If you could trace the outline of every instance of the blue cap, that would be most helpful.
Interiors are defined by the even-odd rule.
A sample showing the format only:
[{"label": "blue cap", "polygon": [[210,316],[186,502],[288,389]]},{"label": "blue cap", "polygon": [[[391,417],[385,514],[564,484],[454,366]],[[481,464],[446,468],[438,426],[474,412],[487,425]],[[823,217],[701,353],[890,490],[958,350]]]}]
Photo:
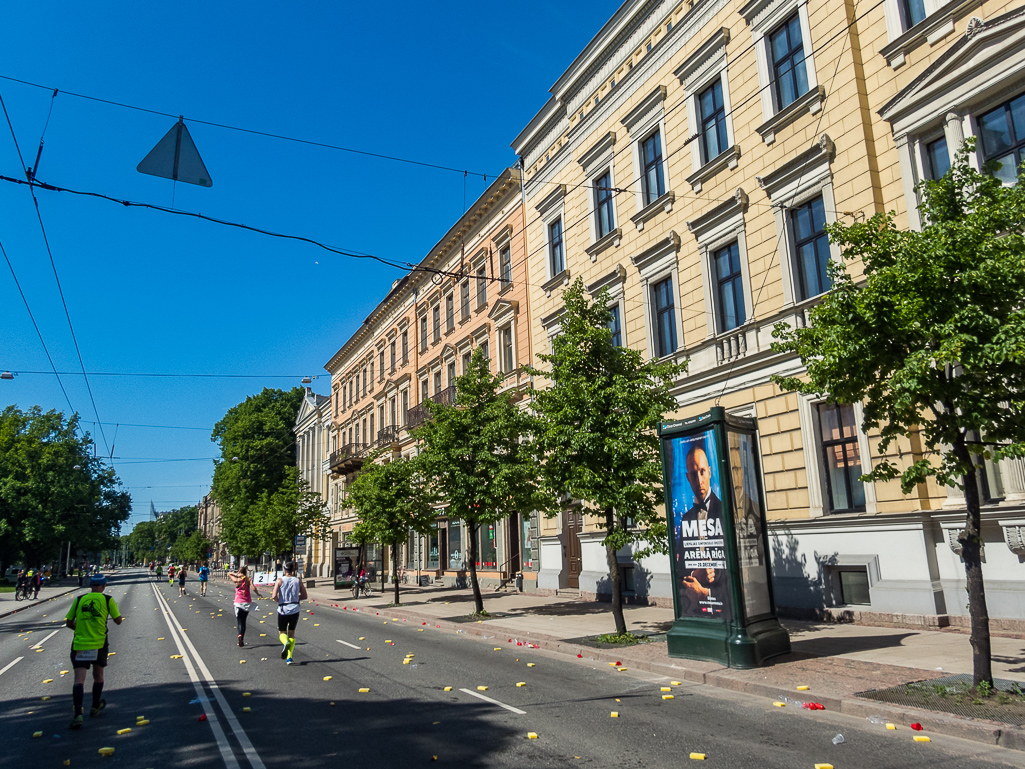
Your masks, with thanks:
[{"label": "blue cap", "polygon": [[107,583],[107,579],[105,575],[101,574],[97,574],[90,577],[90,585],[94,587],[97,586],[105,586]]}]

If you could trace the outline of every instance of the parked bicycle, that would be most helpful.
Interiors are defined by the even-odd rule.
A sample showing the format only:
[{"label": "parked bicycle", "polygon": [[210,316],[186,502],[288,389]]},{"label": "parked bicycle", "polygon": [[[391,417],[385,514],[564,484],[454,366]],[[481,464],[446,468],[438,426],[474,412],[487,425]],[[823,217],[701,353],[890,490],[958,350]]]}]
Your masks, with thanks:
[{"label": "parked bicycle", "polygon": [[34,588],[26,579],[24,582],[16,587],[15,594],[15,601],[30,600],[33,592]]},{"label": "parked bicycle", "polygon": [[366,577],[358,577],[354,582],[351,591],[353,598],[357,599],[361,596],[368,597],[372,596],[369,581]]}]

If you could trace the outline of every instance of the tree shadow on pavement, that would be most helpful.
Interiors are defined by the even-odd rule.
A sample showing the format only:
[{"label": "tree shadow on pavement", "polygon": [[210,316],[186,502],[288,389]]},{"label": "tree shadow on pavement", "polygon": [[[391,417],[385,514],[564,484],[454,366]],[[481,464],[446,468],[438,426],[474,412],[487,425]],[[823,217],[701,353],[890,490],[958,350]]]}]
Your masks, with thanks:
[{"label": "tree shadow on pavement", "polygon": [[[387,698],[383,691],[359,694],[350,683],[318,684],[316,697],[298,682],[293,692],[254,691],[246,698],[236,685],[219,683],[220,690],[266,766],[288,766],[300,761],[303,768],[351,766],[399,767],[432,763],[432,755],[449,765],[465,767],[494,767],[493,756],[507,748],[512,740],[525,740],[527,728],[504,725],[501,711],[465,697],[439,693],[438,699]],[[100,747],[115,747],[114,761],[124,766],[215,767],[224,765],[210,721],[198,721],[203,709],[190,683],[164,684],[104,692],[109,705],[99,718],[86,717],[83,730],[69,731],[71,712],[70,681],[66,679],[47,702],[38,697],[6,699],[0,722],[5,744],[4,760],[14,766],[96,765]],[[234,748],[237,757],[241,757],[237,741],[219,708],[207,702]],[[148,725],[136,726],[136,717],[141,715],[150,720]],[[129,734],[117,735],[117,730],[131,728]],[[87,686],[86,709],[91,704]]]}]

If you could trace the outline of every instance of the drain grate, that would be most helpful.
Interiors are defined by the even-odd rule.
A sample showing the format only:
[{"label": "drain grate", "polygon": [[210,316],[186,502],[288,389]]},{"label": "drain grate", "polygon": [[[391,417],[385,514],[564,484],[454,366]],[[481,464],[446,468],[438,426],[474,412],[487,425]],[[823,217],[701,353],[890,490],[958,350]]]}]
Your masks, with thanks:
[{"label": "drain grate", "polygon": [[990,720],[1025,727],[1025,683],[1005,679],[995,679],[992,694],[982,698],[972,687],[973,676],[966,674],[958,674],[930,680],[914,682],[890,688],[860,692],[857,696],[867,699],[903,706],[955,714],[964,717]]}]

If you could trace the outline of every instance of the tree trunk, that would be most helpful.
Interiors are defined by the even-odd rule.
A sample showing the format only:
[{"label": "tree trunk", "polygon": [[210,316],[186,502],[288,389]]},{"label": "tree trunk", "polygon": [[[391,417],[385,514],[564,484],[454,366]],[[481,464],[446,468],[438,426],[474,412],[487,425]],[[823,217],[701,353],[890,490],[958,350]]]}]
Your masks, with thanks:
[{"label": "tree trunk", "polygon": [[400,559],[398,543],[397,541],[392,544],[392,577],[394,584],[394,603],[397,607],[400,603],[400,588],[398,576],[399,564]]},{"label": "tree trunk", "polygon": [[477,576],[476,569],[476,563],[478,555],[477,548],[477,535],[480,528],[480,524],[471,524],[469,527],[469,552],[468,566],[470,574],[470,580],[474,598],[475,606],[475,613],[481,614],[484,610],[483,601]]},{"label": "tree trunk", "polygon": [[[617,636],[627,633],[622,603],[621,582],[622,576],[618,561],[617,552],[610,544],[606,544],[605,548],[612,592],[611,600],[612,604],[612,611],[615,623]],[[611,507],[606,510],[606,530],[607,536],[611,535],[615,528],[615,516],[614,511]]]},{"label": "tree trunk", "polygon": [[[984,681],[992,685],[991,647],[989,621],[981,563],[981,530],[980,497],[976,473],[970,472],[964,476],[964,493],[966,504],[966,524],[958,539],[962,547],[962,556],[965,568],[971,627],[970,643],[973,649],[973,685],[977,686]],[[974,463],[962,437],[953,448],[955,456],[966,466],[974,468]]]}]

